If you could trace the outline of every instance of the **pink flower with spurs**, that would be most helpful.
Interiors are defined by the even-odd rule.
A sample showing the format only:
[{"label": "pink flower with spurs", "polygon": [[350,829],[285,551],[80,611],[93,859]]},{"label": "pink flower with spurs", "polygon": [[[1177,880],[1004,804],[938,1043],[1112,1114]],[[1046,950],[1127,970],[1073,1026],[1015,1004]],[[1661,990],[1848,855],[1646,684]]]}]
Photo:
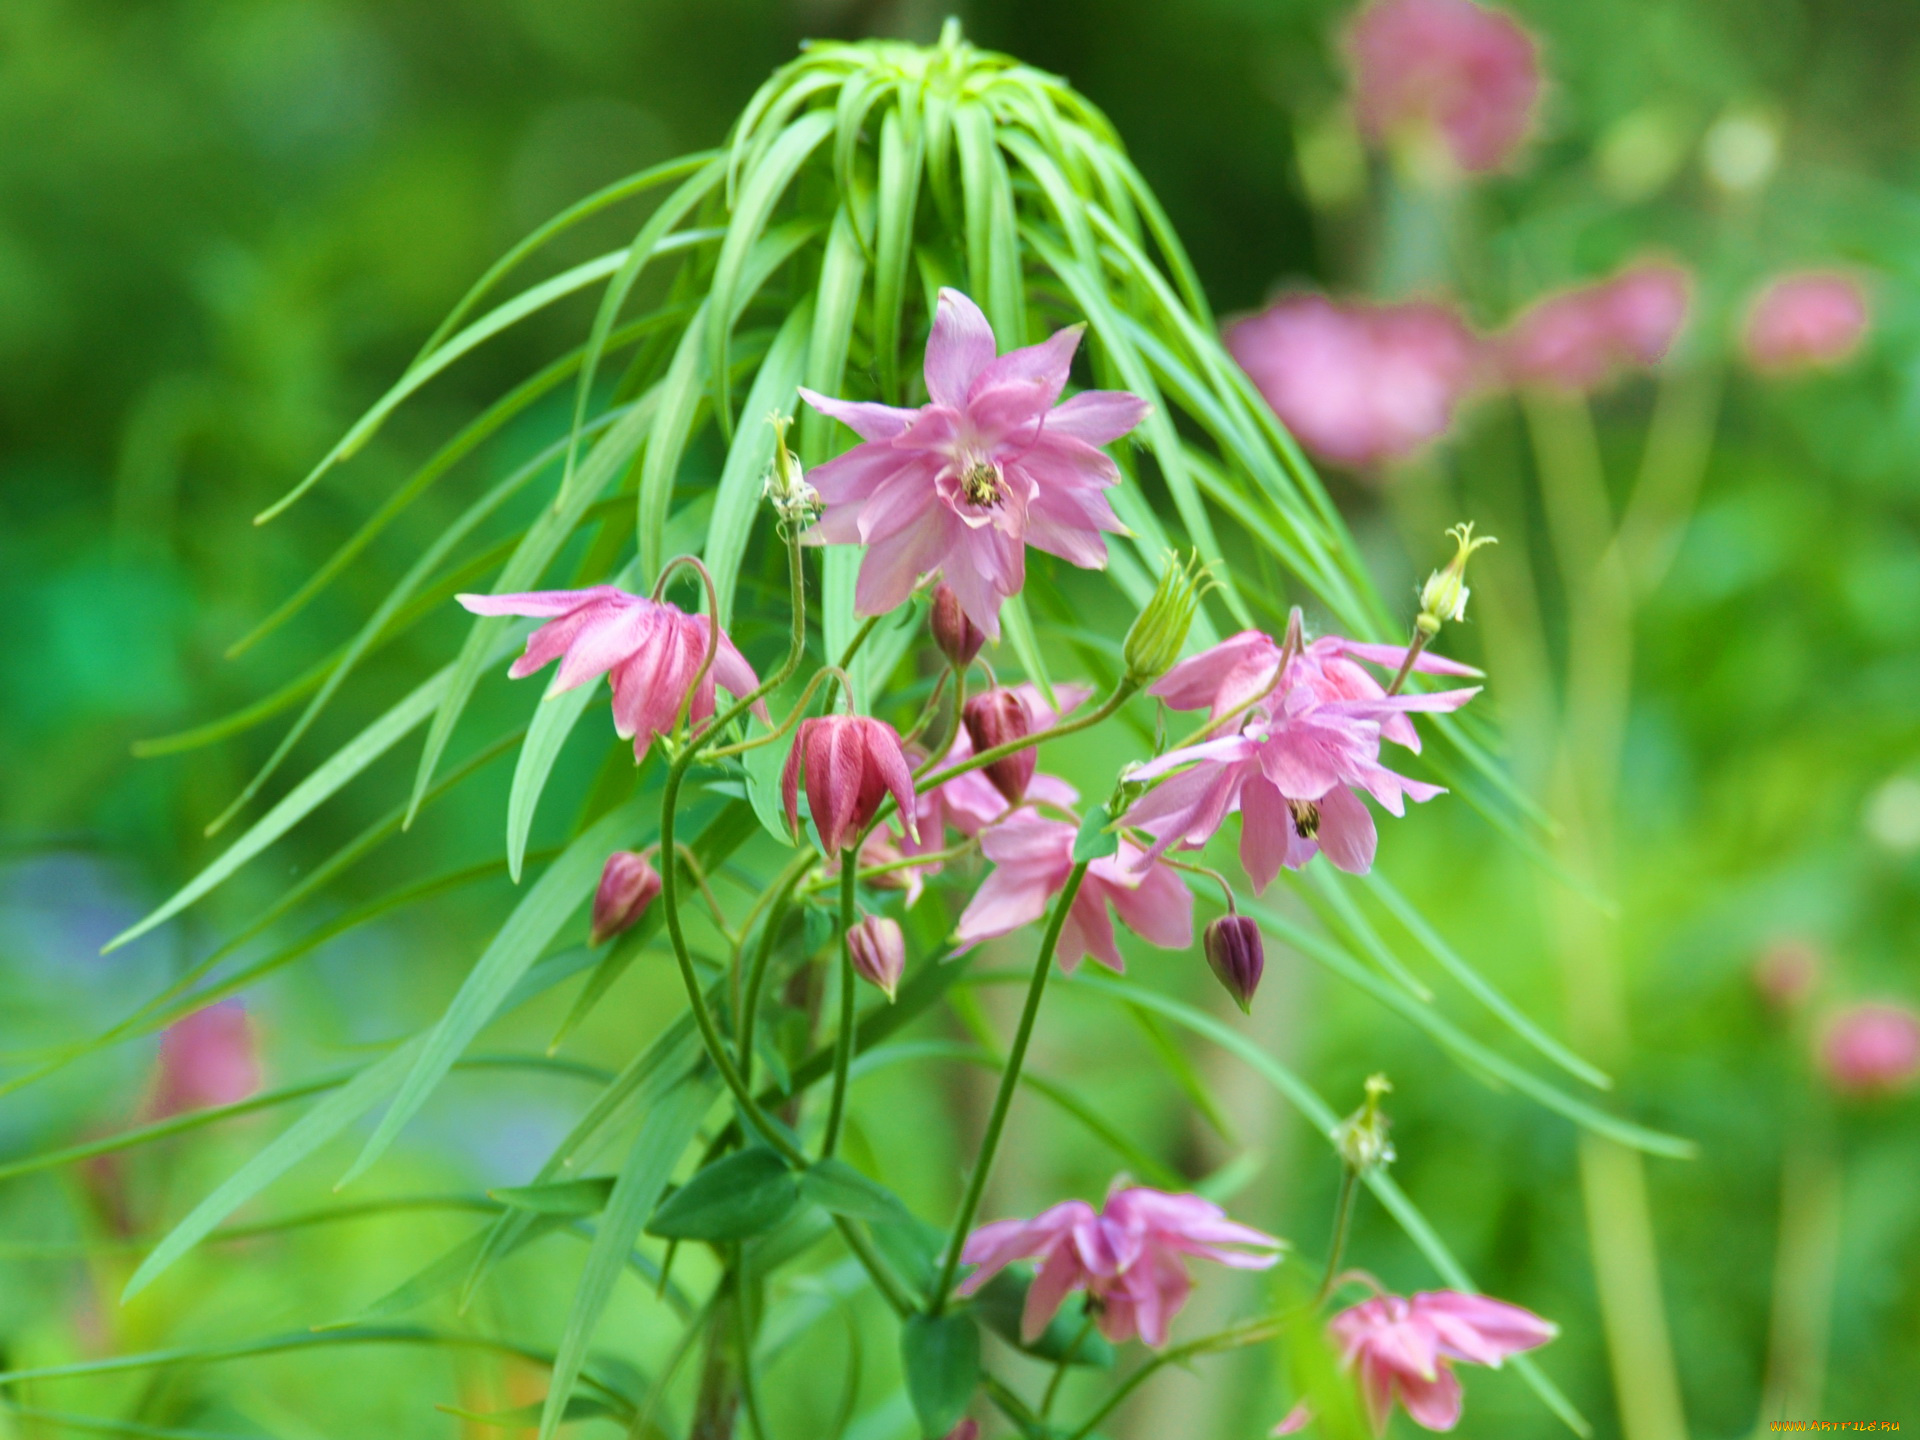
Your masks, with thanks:
[{"label": "pink flower with spurs", "polygon": [[[1063,970],[1071,973],[1088,953],[1116,973],[1125,970],[1108,909],[1109,905],[1136,935],[1163,949],[1186,949],[1192,941],[1192,894],[1174,871],[1123,839],[1116,854],[1091,861],[1061,931],[1055,955]],[[1052,897],[1063,890],[1075,863],[1072,854],[1077,825],[1021,811],[982,832],[981,850],[996,866],[961,916],[955,933],[964,947],[1010,933],[1044,917]]]},{"label": "pink flower with spurs", "polygon": [[1538,1348],[1559,1334],[1556,1326],[1521,1307],[1482,1296],[1447,1290],[1402,1297],[1384,1293],[1340,1313],[1328,1325],[1347,1365],[1356,1366],[1363,1398],[1375,1433],[1384,1435],[1392,1406],[1397,1399],[1415,1423],[1431,1431],[1450,1431],[1460,1419],[1463,1391],[1451,1364],[1461,1362],[1498,1368],[1508,1356]]},{"label": "pink flower with spurs", "polygon": [[[1316,852],[1350,874],[1370,870],[1378,839],[1373,820],[1357,791],[1365,791],[1396,817],[1404,813],[1405,800],[1426,801],[1444,790],[1393,772],[1378,762],[1383,737],[1417,749],[1410,713],[1455,710],[1479,692],[1477,688],[1391,697],[1352,657],[1397,669],[1407,654],[1401,647],[1360,645],[1332,636],[1301,647],[1297,621],[1284,648],[1256,632],[1243,632],[1169,672],[1153,689],[1177,708],[1208,708],[1221,717],[1245,705],[1250,718],[1241,732],[1175,750],[1132,772],[1132,780],[1166,779],[1131,806],[1123,821],[1155,836],[1149,859],[1173,845],[1203,845],[1236,808],[1242,815],[1241,859],[1257,894],[1284,868],[1301,869]],[[1414,667],[1437,673],[1475,673],[1452,661],[1421,654]]]},{"label": "pink flower with spurs", "polygon": [[1777,276],[1754,298],[1742,336],[1742,349],[1749,364],[1764,373],[1783,374],[1836,365],[1851,357],[1861,344],[1870,323],[1866,293],[1859,282],[1846,274],[1804,272]]},{"label": "pink flower with spurs", "polygon": [[872,821],[884,799],[891,795],[910,837],[918,840],[914,781],[897,732],[886,722],[862,716],[832,715],[803,721],[782,771],[782,795],[789,828],[799,833],[798,797],[803,760],[809,808],[825,854],[835,855]]},{"label": "pink flower with spurs", "polygon": [[923,371],[929,402],[917,409],[835,399],[801,389],[808,404],[854,429],[864,442],[809,474],[826,508],[808,538],[813,542],[867,546],[856,585],[855,608],[860,615],[883,615],[904,602],[923,576],[939,571],[965,614],[988,638],[997,638],[999,605],[1024,584],[1025,547],[1030,544],[1083,568],[1103,568],[1106,554],[1102,533],[1122,530],[1103,491],[1119,481],[1118,468],[1099,448],[1131,431],[1147,413],[1147,403],[1127,392],[1086,391],[1058,404],[1084,326],[1068,327],[1039,344],[996,355],[996,338],[982,311],[960,291],[940,290]]},{"label": "pink flower with spurs", "polygon": [[[738,698],[758,688],[758,678],[725,633],[719,631],[711,664],[701,676],[713,630],[708,616],[687,614],[675,605],[632,594],[610,585],[580,590],[456,596],[463,608],[482,616],[531,616],[549,619],[529,636],[524,653],[509,669],[510,678],[521,679],[557,659],[561,662],[547,693],[559,693],[606,674],[610,677],[617,734],[633,741],[636,757],[643,756],[656,735],[670,734],[684,706],[696,728],[714,715],[716,684]],[[765,706],[756,702],[755,713],[766,720]]]},{"label": "pink flower with spurs", "polygon": [[1102,1335],[1117,1344],[1138,1336],[1152,1348],[1166,1345],[1170,1321],[1184,1305],[1193,1287],[1185,1260],[1200,1257],[1232,1268],[1265,1269],[1278,1262],[1284,1242],[1227,1218],[1220,1207],[1195,1195],[1115,1186],[1098,1213],[1084,1201],[1065,1201],[1031,1220],[1003,1220],[977,1228],[966,1240],[961,1259],[979,1267],[958,1287],[960,1296],[972,1295],[1009,1264],[1027,1258],[1038,1262],[1037,1273],[1028,1289],[1022,1320],[1022,1335],[1029,1343],[1043,1333],[1070,1293],[1086,1291]]}]

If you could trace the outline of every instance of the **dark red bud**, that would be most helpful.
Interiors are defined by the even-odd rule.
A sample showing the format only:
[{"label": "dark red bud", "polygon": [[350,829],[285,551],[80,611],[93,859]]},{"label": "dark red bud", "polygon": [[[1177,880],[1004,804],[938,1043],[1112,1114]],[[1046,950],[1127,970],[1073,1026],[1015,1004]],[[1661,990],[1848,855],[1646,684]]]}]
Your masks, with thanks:
[{"label": "dark red bud", "polygon": [[1262,936],[1255,922],[1241,915],[1227,915],[1213,921],[1204,932],[1203,949],[1209,966],[1220,982],[1244,1012],[1250,1013],[1250,1004],[1264,971],[1264,949]]},{"label": "dark red bud", "polygon": [[[1013,690],[998,688],[970,698],[963,707],[963,722],[976,755],[1031,735],[1034,721],[1026,702]],[[982,772],[1011,806],[1021,803],[1037,767],[1037,750],[1030,745],[985,766]]]},{"label": "dark red bud", "polygon": [[662,879],[644,856],[632,851],[616,851],[608,857],[592,904],[590,944],[596,946],[628,929],[638,921],[662,889]]},{"label": "dark red bud", "polygon": [[951,665],[959,669],[970,665],[984,644],[985,635],[964,613],[957,595],[950,586],[943,582],[935,585],[932,592],[929,625],[936,646]]}]

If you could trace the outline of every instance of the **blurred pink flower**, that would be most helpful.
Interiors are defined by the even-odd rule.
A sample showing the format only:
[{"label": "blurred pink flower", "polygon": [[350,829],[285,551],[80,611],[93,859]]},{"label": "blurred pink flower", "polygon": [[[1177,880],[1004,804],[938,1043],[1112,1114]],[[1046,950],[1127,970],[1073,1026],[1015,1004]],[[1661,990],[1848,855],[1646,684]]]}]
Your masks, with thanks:
[{"label": "blurred pink flower", "polygon": [[1439,138],[1461,171],[1482,172],[1499,169],[1513,158],[1529,132],[1542,85],[1537,42],[1509,13],[1467,0],[1378,0],[1362,11],[1347,34],[1347,49],[1354,72],[1356,109],[1363,131],[1376,143],[1404,136]]},{"label": "blurred pink flower", "polygon": [[235,1104],[258,1092],[263,1078],[255,1028],[239,1000],[227,1000],[205,1007],[179,1020],[164,1031],[159,1050],[151,1108],[156,1116],[164,1117],[205,1108]]},{"label": "blurred pink flower", "polygon": [[965,1242],[962,1260],[978,1267],[959,1287],[958,1294],[969,1296],[1016,1259],[1039,1261],[1022,1316],[1022,1335],[1029,1343],[1043,1333],[1069,1294],[1082,1289],[1098,1302],[1094,1309],[1101,1334],[1116,1344],[1138,1336],[1151,1348],[1165,1346],[1169,1325],[1192,1291],[1185,1258],[1202,1258],[1234,1268],[1265,1269],[1278,1262],[1282,1241],[1229,1219],[1218,1206],[1195,1195],[1115,1187],[1099,1213],[1083,1201],[1064,1202],[1033,1219],[994,1222],[976,1229]]},{"label": "blurred pink flower", "polygon": [[1607,281],[1563,291],[1534,303],[1515,320],[1501,340],[1505,371],[1512,382],[1578,391],[1596,389],[1621,368],[1650,368],[1666,355],[1684,324],[1689,306],[1690,278],[1685,270],[1667,262],[1646,262],[1627,269]]},{"label": "blurred pink flower", "polygon": [[[562,660],[547,693],[554,695],[609,673],[617,734],[633,740],[636,757],[644,755],[655,735],[670,733],[691,690],[690,724],[698,726],[714,715],[716,682],[737,698],[758,687],[755,673],[722,630],[711,665],[696,689],[693,683],[705,659],[711,631],[709,619],[608,585],[579,590],[456,596],[462,606],[476,615],[553,617],[529,636],[524,653],[509,669],[510,678],[521,679],[556,659]],[[766,719],[765,704],[756,704],[755,713]]]},{"label": "blurred pink flower", "polygon": [[1481,1296],[1452,1291],[1423,1292],[1408,1298],[1382,1294],[1338,1314],[1328,1327],[1342,1350],[1343,1363],[1357,1366],[1362,1395],[1375,1432],[1384,1435],[1393,1403],[1397,1398],[1415,1423],[1433,1432],[1451,1430],[1461,1417],[1462,1391],[1451,1364],[1456,1361],[1498,1368],[1506,1357],[1544,1345],[1559,1333],[1554,1325],[1520,1307]]},{"label": "blurred pink flower", "polygon": [[951,1430],[944,1440],[978,1440],[980,1429],[978,1422],[971,1418],[964,1418]]},{"label": "blurred pink flower", "polygon": [[1444,434],[1475,376],[1479,344],[1463,323],[1449,308],[1425,302],[1394,305],[1340,304],[1317,294],[1292,294],[1227,328],[1224,343],[1286,426],[1311,453],[1330,462],[1357,468],[1404,456]]},{"label": "blurred pink flower", "polygon": [[1763,999],[1776,1009],[1787,1010],[1796,1007],[1807,999],[1818,982],[1824,965],[1822,953],[1818,945],[1809,939],[1788,936],[1776,939],[1768,944],[1754,962],[1751,974],[1753,984]]},{"label": "blurred pink flower", "polygon": [[782,772],[782,794],[789,827],[799,831],[798,792],[803,759],[809,808],[825,852],[836,854],[874,818],[884,797],[891,795],[909,835],[917,839],[914,781],[897,732],[886,722],[860,716],[834,715],[803,721]]},{"label": "blurred pink flower", "polygon": [[996,338],[980,308],[958,290],[940,290],[923,372],[930,402],[916,410],[844,401],[800,390],[809,405],[856,430],[863,442],[809,475],[827,508],[808,537],[815,543],[866,545],[856,586],[855,609],[862,615],[886,614],[906,599],[922,576],[939,570],[969,620],[997,640],[999,605],[1024,584],[1025,547],[1030,544],[1084,568],[1103,568],[1107,555],[1101,533],[1121,530],[1103,491],[1119,481],[1118,468],[1098,447],[1122,437],[1144,418],[1147,403],[1127,392],[1084,392],[1057,406],[1083,326],[1069,327],[1041,343],[996,357]]},{"label": "blurred pink flower", "polygon": [[1743,337],[1743,348],[1749,364],[1759,371],[1781,374],[1837,364],[1852,356],[1863,339],[1870,323],[1866,295],[1856,279],[1837,273],[1806,272],[1775,277],[1758,293],[1749,312]]},{"label": "blurred pink flower", "polygon": [[[1064,923],[1056,950],[1056,961],[1070,974],[1088,953],[1113,971],[1125,970],[1108,911],[1109,904],[1131,931],[1159,948],[1184,949],[1192,943],[1192,894],[1171,868],[1153,861],[1125,839],[1116,854],[1091,862]],[[955,931],[963,947],[1012,932],[1045,916],[1051,898],[1063,890],[1074,864],[1072,850],[1078,827],[1070,821],[1048,819],[1022,811],[982,832],[981,849],[995,866],[961,916]]]},{"label": "blurred pink flower", "polygon": [[1822,1064],[1829,1083],[1840,1092],[1852,1095],[1890,1093],[1907,1088],[1920,1076],[1920,1012],[1898,1002],[1859,1003],[1842,1011],[1829,1022],[1821,1051]]}]

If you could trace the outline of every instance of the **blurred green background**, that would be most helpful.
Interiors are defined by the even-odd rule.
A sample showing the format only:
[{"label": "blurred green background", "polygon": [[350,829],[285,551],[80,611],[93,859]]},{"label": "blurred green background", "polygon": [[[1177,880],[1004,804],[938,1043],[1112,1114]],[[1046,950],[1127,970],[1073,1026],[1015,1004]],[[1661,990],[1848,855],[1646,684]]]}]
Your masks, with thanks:
[{"label": "blurred green background", "polygon": [[[1547,285],[1598,275],[1651,248],[1695,269],[1698,304],[1681,359],[1724,387],[1700,511],[1640,627],[1620,802],[1622,935],[1634,1046],[1619,1075],[1623,1111],[1701,1142],[1698,1161],[1649,1164],[1665,1294],[1691,1434],[1747,1435],[1760,1420],[1788,1139],[1829,1133],[1841,1215],[1824,1398],[1815,1419],[1920,1419],[1920,1126],[1913,1098],[1835,1104],[1811,1077],[1810,1039],[1829,1007],[1862,996],[1920,997],[1920,199],[1920,34],[1910,4],[1793,0],[1538,0],[1511,8],[1543,37],[1551,89],[1527,168],[1476,189],[1464,218],[1402,213],[1343,168],[1338,5],[1286,0],[1006,0],[957,7],[970,38],[1063,74],[1112,116],[1185,239],[1218,311],[1247,310],[1283,281],[1383,294],[1445,281],[1490,326]],[[112,1020],[392,804],[411,746],[180,924],[106,959],[96,948],[217,853],[203,832],[273,747],[284,719],[217,746],[134,761],[129,744],[240,709],[341,644],[456,503],[432,494],[274,642],[229,660],[225,650],[302,582],[434,443],[587,327],[591,301],[553,309],[440,380],[286,522],[250,524],[399,371],[492,257],[568,201],[646,164],[719,141],[751,90],[808,35],[933,37],[946,9],[914,2],[714,0],[162,0],[140,5],[8,0],[0,26],[0,616],[0,1045],[17,1059]],[[178,1216],[274,1126],[244,1120],[213,1136],[139,1152],[110,1186],[80,1167],[0,1183],[0,1357],[10,1366],[297,1330],[365,1305],[462,1231],[447,1217],[325,1229],[211,1255],[118,1311],[135,1244]],[[1416,1031],[1282,952],[1250,1031],[1346,1107],[1370,1070],[1394,1074],[1400,1178],[1483,1285],[1561,1323],[1543,1364],[1605,1436],[1621,1433],[1596,1307],[1570,1126],[1456,1068]],[[31,1387],[31,1407],[136,1414],[153,1424],[289,1437],[485,1434],[430,1407],[500,1408],[539,1396],[539,1372],[460,1354],[356,1350]],[[370,927],[250,996],[272,1082],[311,1073],[432,1018],[506,907],[509,888],[491,881],[455,904]],[[1559,971],[1543,956],[1528,864],[1463,806],[1439,803],[1394,828],[1382,865],[1461,949],[1556,1034],[1565,1008]],[[437,1105],[385,1182],[394,1194],[524,1180],[573,1112],[562,1080],[474,1080]],[[1871,277],[1875,325],[1866,353],[1841,373],[1762,383],[1722,360],[1743,297],[1770,271],[1840,262]],[[1391,595],[1441,557],[1428,529],[1517,445],[1509,407],[1470,410],[1443,461],[1399,478],[1405,494],[1332,481]],[[1083,1083],[1128,1130],[1198,1174],[1233,1151],[1067,1000],[1046,1029],[1041,1065]],[[1234,1210],[1319,1252],[1338,1176],[1267,1094],[1211,1060],[1238,1138],[1262,1163]],[[110,1052],[42,1087],[0,1098],[0,1161],[120,1127],[137,1117],[152,1044]],[[1114,1434],[1254,1437],[1279,1417],[1269,1354],[1165,1378]],[[865,1143],[907,1198],[930,1206],[959,1161],[925,1140],[985,1101],[915,1072],[865,1111]],[[1104,1187],[1112,1161],[1039,1110],[994,1196],[1004,1214]],[[383,649],[299,753],[323,756],[444,655],[461,630],[448,612]],[[495,853],[504,774],[433,812],[407,844],[406,868],[424,874]],[[465,1318],[507,1334],[553,1335],[569,1288],[533,1264]],[[1470,1372],[1464,1435],[1564,1434],[1514,1376]],[[623,1058],[676,994],[666,970],[642,967],[581,1048],[591,1059]],[[1770,1011],[1749,981],[1756,956],[1791,937],[1822,956],[1817,996],[1794,1017]],[[1778,163],[1758,187],[1716,185],[1709,160],[1730,119],[1776,137]],[[1404,1289],[1433,1282],[1384,1216],[1363,1207],[1351,1259]],[[1638,381],[1597,406],[1602,450],[1630,471],[1653,399]],[[554,434],[565,408],[548,405],[481,462],[494,477]],[[1148,981],[1220,1007],[1193,957],[1148,956]],[[568,237],[559,259],[578,261],[624,241],[623,219]],[[1477,235],[1469,270],[1420,245],[1450,225]],[[67,1434],[56,1422],[0,1415],[0,1434]],[[1226,1317],[1236,1290],[1213,1279],[1195,1308]],[[1091,789],[1112,756],[1054,762]],[[377,875],[335,887],[340,909],[385,887]],[[660,1322],[637,1300],[620,1334]],[[318,1175],[287,1206],[325,1197]],[[1453,650],[1482,658],[1472,625]]]}]

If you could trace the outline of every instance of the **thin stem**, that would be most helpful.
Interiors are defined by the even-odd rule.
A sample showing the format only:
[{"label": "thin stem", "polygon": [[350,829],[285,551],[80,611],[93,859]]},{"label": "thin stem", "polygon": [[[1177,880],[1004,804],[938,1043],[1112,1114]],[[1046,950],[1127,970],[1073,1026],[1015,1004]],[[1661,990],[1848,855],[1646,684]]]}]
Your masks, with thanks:
[{"label": "thin stem", "polygon": [[[922,710],[911,727],[901,737],[903,746],[915,742],[926,730],[937,714],[947,686],[953,678],[953,672],[950,667],[940,675]],[[930,755],[929,762],[934,758]]]},{"label": "thin stem", "polygon": [[957,1272],[965,1239],[979,1208],[1020,1075],[1053,964],[1053,959],[1066,918],[1079,890],[1090,862],[1076,862],[1053,909],[1039,950],[1026,999],[978,1154],[949,1242],[939,1278],[930,1297],[929,1313],[936,1316],[943,1312]]},{"label": "thin stem", "polygon": [[676,852],[680,860],[687,868],[701,892],[711,913],[716,928],[729,945],[737,948],[739,942],[727,924],[724,911],[713,891],[702,866],[691,848],[683,842],[676,845]]},{"label": "thin stem", "polygon": [[844,1117],[846,1097],[855,1042],[855,976],[851,947],[851,931],[856,911],[857,848],[842,851],[840,879],[840,1012],[828,1116],[821,1146],[821,1158],[831,1158],[835,1153]]},{"label": "thin stem", "polygon": [[1221,889],[1228,915],[1238,914],[1233,892],[1229,882],[1218,871],[1200,864],[1179,860],[1169,855],[1162,854],[1160,862],[1174,869],[1212,879]]},{"label": "thin stem", "polygon": [[1430,638],[1426,630],[1416,626],[1404,659],[1392,682],[1387,689],[1386,696],[1391,697],[1399,694]]},{"label": "thin stem", "polygon": [[1123,678],[1104,702],[1093,711],[1074,720],[1060,722],[1049,728],[983,751],[927,776],[916,778],[916,792],[923,794],[959,776],[1036,745],[1095,725],[1115,712],[1138,688],[1136,684]]},{"label": "thin stem", "polygon": [[838,1216],[836,1223],[848,1247],[866,1270],[885,1300],[898,1316],[905,1318],[918,1308],[915,1297],[907,1290],[858,1223],[844,1216]]},{"label": "thin stem", "polygon": [[1339,1264],[1342,1257],[1351,1220],[1358,1176],[1354,1168],[1349,1164],[1343,1168],[1342,1183],[1337,1203],[1333,1232],[1323,1279],[1313,1301],[1316,1306],[1324,1302],[1334,1289],[1339,1275]]},{"label": "thin stem", "polygon": [[[838,680],[844,682],[844,673],[837,667],[825,666],[813,675],[786,719],[766,734],[708,751],[706,758],[711,761],[733,757],[772,743],[782,738],[799,723],[811,703],[814,693],[824,681]],[[832,704],[830,692],[827,704]]]},{"label": "thin stem", "polygon": [[1060,1388],[1072,1364],[1094,1326],[1094,1314],[1089,1306],[1081,1325],[1070,1344],[1063,1353],[1044,1393],[1038,1413],[1040,1418],[1045,1419],[1050,1413]]},{"label": "thin stem", "polygon": [[1290,1313],[1259,1318],[1156,1354],[1126,1378],[1088,1419],[1069,1434],[1066,1440],[1085,1440],[1131,1393],[1162,1368],[1204,1354],[1215,1353],[1267,1342],[1282,1333],[1294,1315]]},{"label": "thin stem", "polygon": [[[900,859],[861,868],[857,873],[859,879],[865,881],[895,873],[943,863],[966,856],[977,848],[977,840],[968,840],[961,844],[934,851],[906,856]],[[803,888],[805,893],[812,894],[838,884],[838,874],[806,882]]]},{"label": "thin stem", "polygon": [[760,1409],[757,1385],[753,1371],[753,1338],[748,1309],[749,1299],[743,1247],[737,1244],[733,1247],[735,1340],[737,1344],[741,1391],[749,1422],[758,1440],[771,1440]]},{"label": "thin stem", "polygon": [[954,681],[954,690],[949,712],[950,721],[946,734],[944,748],[929,754],[926,760],[914,770],[915,781],[936,767],[952,749],[960,730],[967,692],[966,673],[964,669],[950,668],[949,673]]},{"label": "thin stem", "polygon": [[736,1026],[739,1062],[744,1081],[750,1081],[753,1064],[753,1042],[762,987],[776,935],[795,887],[813,865],[817,857],[810,848],[804,848],[776,880],[771,892],[772,898],[747,977]]}]

